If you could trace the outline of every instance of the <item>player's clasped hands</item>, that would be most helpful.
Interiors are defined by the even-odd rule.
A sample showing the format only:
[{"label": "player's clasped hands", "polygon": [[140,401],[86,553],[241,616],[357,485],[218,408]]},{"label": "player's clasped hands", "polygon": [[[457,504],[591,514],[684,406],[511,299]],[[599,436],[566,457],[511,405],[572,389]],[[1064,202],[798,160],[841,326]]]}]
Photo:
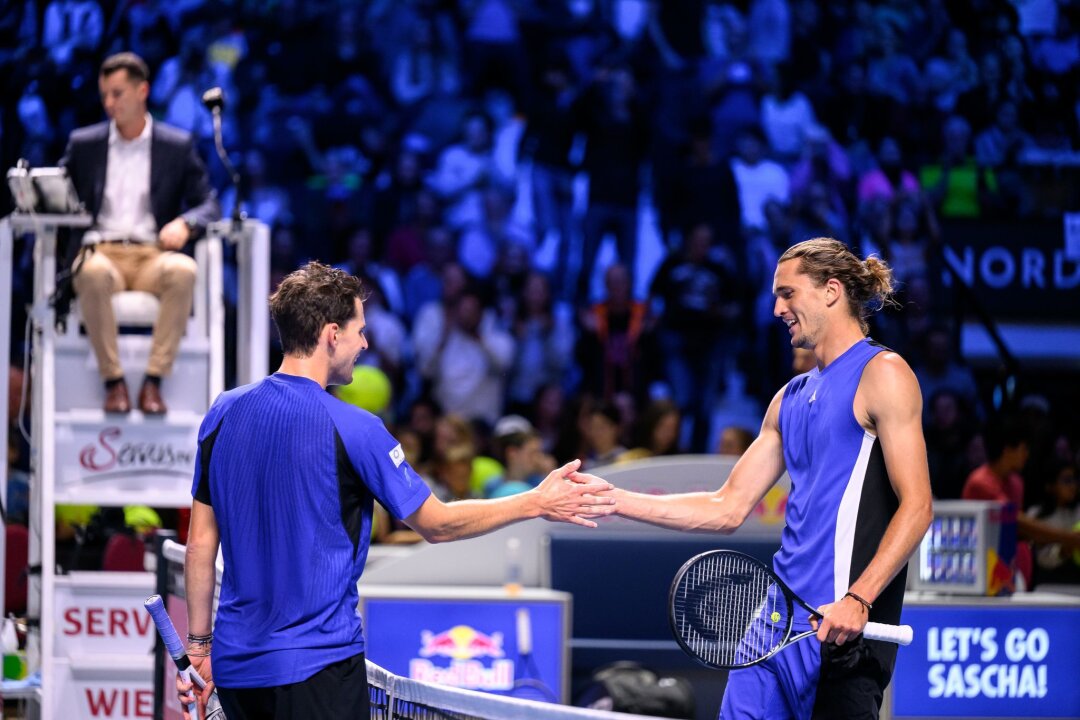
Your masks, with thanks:
[{"label": "player's clasped hands", "polygon": [[[593,518],[616,514],[617,510],[615,506],[617,501],[612,497],[615,486],[602,478],[591,474],[578,471],[576,468],[565,476],[567,480],[580,487],[586,488],[585,493],[601,493],[595,499],[599,501],[610,498],[607,503],[599,502],[591,510],[584,513],[584,517]],[[591,490],[597,486],[605,486],[600,490]],[[596,523],[590,523],[589,527],[595,527]],[[579,467],[581,462],[575,461]]]},{"label": "player's clasped hands", "polygon": [[606,494],[614,489],[614,485],[594,476],[577,473],[581,460],[574,460],[548,474],[536,489],[540,495],[541,515],[546,520],[572,523],[588,527],[597,527],[596,523],[589,518],[605,516],[615,512],[615,499]]}]

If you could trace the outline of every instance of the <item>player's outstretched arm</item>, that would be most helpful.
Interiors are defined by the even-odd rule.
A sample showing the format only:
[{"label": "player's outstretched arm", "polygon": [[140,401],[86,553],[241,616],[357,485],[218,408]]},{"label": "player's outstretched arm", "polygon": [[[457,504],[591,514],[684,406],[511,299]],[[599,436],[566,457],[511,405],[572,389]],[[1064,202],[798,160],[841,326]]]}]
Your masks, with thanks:
[{"label": "player's outstretched arm", "polygon": [[489,500],[468,500],[444,503],[433,496],[428,498],[420,508],[406,519],[406,523],[429,542],[436,543],[474,537],[522,520],[536,518],[595,527],[596,523],[587,518],[611,514],[614,510],[615,501],[608,493],[614,486],[600,479],[588,483],[570,482],[566,478],[580,466],[580,460],[575,460],[550,473],[539,486],[529,491],[508,497]]},{"label": "player's outstretched arm", "polygon": [[[778,419],[783,387],[771,401],[758,436],[734,467],[727,481],[716,492],[702,492],[665,495],[652,495],[616,489],[611,494],[616,500],[615,514],[631,519],[666,528],[687,531],[731,533],[737,529],[784,472],[785,468]],[[578,482],[597,482],[600,478],[584,473],[574,473],[571,477]]]}]

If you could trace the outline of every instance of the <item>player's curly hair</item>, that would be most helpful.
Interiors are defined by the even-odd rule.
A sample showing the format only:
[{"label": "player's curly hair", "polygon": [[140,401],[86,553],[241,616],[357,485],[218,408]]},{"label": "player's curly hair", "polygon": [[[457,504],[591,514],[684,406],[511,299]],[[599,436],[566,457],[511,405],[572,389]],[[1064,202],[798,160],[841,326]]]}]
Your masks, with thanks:
[{"label": "player's curly hair", "polygon": [[864,335],[870,331],[866,319],[889,303],[895,305],[892,271],[885,262],[875,256],[869,256],[865,261],[861,260],[843,243],[835,239],[819,237],[796,244],[784,252],[779,261],[800,260],[799,271],[809,276],[818,288],[832,278],[836,278],[844,287],[852,315],[857,318]]},{"label": "player's curly hair", "polygon": [[332,323],[344,325],[355,317],[355,299],[366,300],[366,294],[360,280],[346,272],[312,261],[285,277],[270,298],[270,313],[279,333],[283,354],[307,357],[314,352],[321,332],[326,325]]}]

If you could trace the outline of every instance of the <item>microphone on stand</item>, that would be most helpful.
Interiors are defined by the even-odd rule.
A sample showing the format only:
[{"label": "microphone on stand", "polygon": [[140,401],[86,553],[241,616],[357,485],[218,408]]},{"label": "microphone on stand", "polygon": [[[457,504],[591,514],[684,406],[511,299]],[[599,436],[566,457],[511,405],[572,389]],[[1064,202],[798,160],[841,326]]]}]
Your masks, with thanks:
[{"label": "microphone on stand", "polygon": [[205,91],[202,96],[202,102],[205,107],[212,112],[218,113],[224,110],[225,102],[223,91],[220,87],[214,87]]},{"label": "microphone on stand", "polygon": [[221,87],[213,87],[204,92],[201,99],[203,105],[212,113],[215,148],[221,161],[231,177],[235,190],[235,194],[232,217],[233,232],[238,235],[242,228],[240,175],[230,160],[223,144],[221,125],[221,116],[225,106],[225,97]]}]

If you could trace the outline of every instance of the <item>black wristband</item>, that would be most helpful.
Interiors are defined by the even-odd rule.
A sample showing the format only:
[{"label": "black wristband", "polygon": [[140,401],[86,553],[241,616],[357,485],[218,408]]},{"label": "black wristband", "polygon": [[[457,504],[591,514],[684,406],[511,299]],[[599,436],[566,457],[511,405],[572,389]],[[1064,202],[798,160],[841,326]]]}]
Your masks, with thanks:
[{"label": "black wristband", "polygon": [[844,597],[851,597],[861,604],[864,607],[868,614],[872,608],[872,604],[860,596],[848,590]]}]

